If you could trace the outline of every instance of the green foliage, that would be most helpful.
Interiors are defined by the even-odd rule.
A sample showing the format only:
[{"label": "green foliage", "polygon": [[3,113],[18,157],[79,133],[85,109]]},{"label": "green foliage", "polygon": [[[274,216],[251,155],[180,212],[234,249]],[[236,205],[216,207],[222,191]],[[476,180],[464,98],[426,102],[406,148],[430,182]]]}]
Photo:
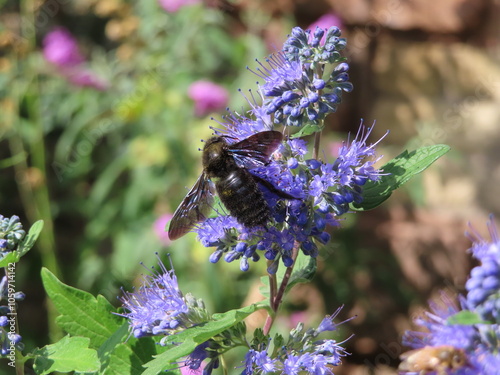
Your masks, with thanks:
[{"label": "green foliage", "polygon": [[0,260],[0,267],[7,267],[9,263],[15,263],[19,261],[21,257],[25,255],[34,245],[43,228],[43,221],[39,220],[32,225],[27,234],[20,244],[16,250],[9,253],[6,256]]},{"label": "green foliage", "polygon": [[197,345],[201,344],[216,335],[232,327],[244,319],[251,314],[264,306],[255,304],[239,309],[231,310],[224,313],[212,315],[214,320],[201,325],[184,330],[178,334],[167,337],[167,342],[171,344],[176,343],[181,343],[173,346],[162,354],[158,356],[153,360],[146,364],[147,369],[143,375],[153,375],[159,373],[168,367],[172,367],[171,362],[176,360],[191,353]]},{"label": "green foliage", "polygon": [[62,283],[47,269],[42,269],[42,280],[46,291],[59,313],[61,314],[56,321],[58,325],[71,335],[88,337],[90,340],[90,348],[98,348],[105,343],[108,338],[120,327],[123,319],[111,313],[116,311],[106,299],[100,295],[96,297],[89,293],[69,286]]},{"label": "green foliage", "polygon": [[485,321],[478,315],[480,314],[467,310],[463,310],[447,318],[447,323],[450,325],[465,325],[488,324],[493,324]]},{"label": "green foliage", "polygon": [[[119,324],[124,320],[112,314],[116,311],[103,296],[94,297],[88,293],[63,284],[49,271],[45,269],[42,272],[42,279],[48,295],[61,315],[57,319],[57,323],[73,337],[66,336],[56,344],[47,346],[35,352],[36,372],[43,375],[49,371],[82,371],[103,374],[155,374],[172,366],[172,362],[191,353],[196,346],[243,321],[247,316],[266,306],[260,305],[253,305],[219,314],[213,314],[212,321],[182,331],[177,334],[166,337],[165,340],[168,350],[156,344],[153,339],[148,337],[137,339],[130,336],[128,323]],[[70,355],[72,350],[76,350],[84,345],[87,349],[86,357],[79,360],[57,360],[59,355]],[[70,341],[71,343],[63,354],[57,354],[59,349]],[[89,370],[89,366],[90,362],[94,368]],[[152,357],[157,354],[156,358],[151,361]],[[143,366],[147,367],[145,373]]]},{"label": "green foliage", "polygon": [[35,358],[34,369],[36,373],[40,375],[49,374],[55,372],[60,372],[65,373],[73,371],[91,373],[97,372],[99,368],[99,362],[96,350],[89,348],[90,339],[83,337],[72,337],[66,336],[62,339],[53,345],[48,345],[39,350],[34,351]]},{"label": "green foliage", "polygon": [[392,160],[380,168],[388,175],[382,176],[380,180],[375,182],[371,181],[367,182],[363,189],[363,202],[359,204],[352,204],[351,208],[358,211],[364,211],[372,209],[378,206],[391,196],[392,192],[407,182],[410,178],[426,169],[438,159],[449,151],[450,147],[446,145],[435,145],[420,148],[411,152],[405,151]]}]

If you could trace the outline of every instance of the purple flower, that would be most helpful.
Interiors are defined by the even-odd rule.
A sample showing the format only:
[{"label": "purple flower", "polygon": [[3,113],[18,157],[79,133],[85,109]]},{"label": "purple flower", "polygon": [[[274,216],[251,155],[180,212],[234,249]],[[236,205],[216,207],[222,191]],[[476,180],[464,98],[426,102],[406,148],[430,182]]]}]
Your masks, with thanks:
[{"label": "purple flower", "polygon": [[[326,29],[327,30],[331,27],[335,26],[340,29],[343,29],[343,24],[340,18],[334,14],[330,13],[322,16],[306,28],[306,29],[311,31],[310,38],[309,42],[312,43],[315,36],[314,33],[317,28],[322,29]],[[325,39],[324,33],[319,42],[320,45],[324,45]]]},{"label": "purple flower", "polygon": [[498,353],[500,338],[500,324],[450,324],[449,318],[462,310],[448,297],[443,294],[441,304],[431,303],[430,308],[431,312],[427,312],[424,317],[415,319],[415,323],[426,330],[424,331],[407,331],[403,338],[403,344],[416,349],[431,348],[438,351],[445,347],[449,350],[453,350],[465,356],[464,364],[458,364],[448,369],[447,374],[452,375],[472,375],[476,374],[489,375],[497,375],[499,362]]},{"label": "purple flower", "polygon": [[26,233],[22,225],[18,216],[14,215],[11,217],[4,217],[0,214],[0,254],[10,252],[16,249],[20,243],[24,240]]},{"label": "purple flower", "polygon": [[78,86],[85,87],[90,87],[102,91],[108,89],[109,83],[103,79],[95,75],[96,74],[86,67],[85,59],[79,50],[76,39],[64,28],[58,27],[46,35],[43,40],[43,55],[46,60],[57,67],[57,72],[64,77],[70,82]]},{"label": "purple flower", "polygon": [[[274,114],[274,122],[283,123],[289,126],[300,126],[308,124],[318,124],[328,113],[335,112],[341,100],[342,91],[350,92],[353,86],[348,80],[348,72],[349,67],[337,51],[346,42],[336,37],[341,34],[338,28],[331,28],[327,34],[327,42],[324,47],[309,45],[307,33],[299,28],[294,28],[290,37],[284,46],[283,52],[268,57],[265,64],[258,61],[259,67],[253,73],[266,82],[260,87],[265,98],[264,103],[267,114]],[[314,34],[318,44],[325,31],[318,28]],[[337,64],[333,70],[325,71],[324,66],[333,63]]]},{"label": "purple flower", "polygon": [[253,349],[250,349],[245,356],[245,369],[242,373],[242,375],[249,375],[254,373],[254,369],[258,374],[266,374],[274,372],[276,369],[276,364],[277,360],[275,358],[274,360],[269,357],[266,349],[261,351],[257,351]]},{"label": "purple flower", "polygon": [[207,349],[209,345],[209,340],[195,347],[193,351],[186,359],[184,365],[181,369],[188,374],[191,372],[188,372],[184,369],[188,369],[196,373],[201,369],[203,369],[203,361],[208,358],[208,354]]},{"label": "purple flower", "polygon": [[470,277],[466,284],[467,294],[466,298],[468,308],[479,313],[484,320],[494,322],[500,324],[500,303],[498,302],[500,286],[500,239],[493,217],[491,217],[488,226],[491,238],[491,241],[487,241],[471,227],[471,232],[467,234],[474,244],[471,249],[472,255],[482,263],[471,270]]},{"label": "purple flower", "polygon": [[162,8],[166,11],[170,13],[174,13],[176,12],[183,7],[201,3],[201,0],[158,0],[159,3]]},{"label": "purple flower", "polygon": [[179,289],[174,269],[167,270],[163,263],[159,260],[160,271],[151,271],[151,275],[145,275],[143,282],[138,291],[134,292],[124,292],[122,299],[124,309],[129,311],[121,315],[128,319],[132,332],[135,337],[139,337],[155,335],[166,335],[174,333],[179,329],[189,327],[202,321],[205,317],[203,313],[194,313],[198,308],[191,303],[192,298],[186,298]]},{"label": "purple flower", "polygon": [[[216,246],[215,252],[210,257],[210,262],[216,262],[223,257],[225,261],[230,262],[240,259],[240,268],[245,271],[249,269],[248,259],[258,260],[255,249],[262,251],[267,260],[281,259],[288,268],[293,262],[292,252],[296,245],[306,254],[315,258],[319,253],[315,242],[326,244],[330,239],[330,234],[326,231],[327,225],[338,226],[338,216],[348,211],[350,202],[361,202],[363,186],[368,180],[377,180],[383,173],[372,165],[379,159],[375,153],[375,147],[378,143],[368,144],[367,140],[372,128],[365,128],[362,124],[355,139],[351,142],[344,143],[340,150],[338,159],[332,163],[311,159],[304,159],[308,152],[306,141],[294,139],[284,142],[268,164],[250,169],[250,173],[271,184],[273,189],[266,185],[259,186],[270,209],[274,221],[264,230],[257,228],[246,228],[237,223],[236,219],[229,216],[222,216],[208,219],[197,226],[196,231],[202,244],[207,247]],[[246,134],[253,131],[251,124],[255,124],[244,117],[233,115],[228,124],[234,125],[216,131],[234,137],[240,137],[239,128]],[[252,251],[249,255],[235,249],[243,242]],[[280,192],[294,198],[283,199]],[[275,264],[268,271],[273,272]]]},{"label": "purple flower", "polygon": [[225,88],[212,82],[201,80],[191,84],[188,89],[188,95],[195,103],[195,115],[200,117],[219,110],[226,108],[229,100],[229,94]]},{"label": "purple flower", "polygon": [[[281,338],[279,345],[272,350],[269,347],[272,341],[269,337],[266,343],[253,344],[245,356],[245,361],[243,375],[275,373],[285,375],[297,375],[302,373],[315,374],[333,374],[331,367],[340,365],[342,357],[349,355],[341,345],[346,341],[340,342],[331,339],[321,340],[316,340],[322,331],[318,326],[318,329],[309,329],[305,331],[303,323],[298,323],[296,328],[291,331],[288,340]],[[339,308],[329,319],[335,318],[338,314],[341,308]],[[321,324],[326,324],[330,327],[335,324],[331,322]]]},{"label": "purple flower", "polygon": [[345,321],[338,323],[334,323],[333,320],[337,317],[341,310],[342,310],[343,306],[341,306],[332,314],[323,318],[323,319],[317,329],[317,332],[320,333],[326,331],[335,331],[339,325],[344,323],[349,320],[353,319],[355,317],[352,317]]},{"label": "purple flower", "polygon": [[76,66],[83,63],[85,59],[81,53],[80,53],[76,39],[69,33],[69,31],[61,27],[58,27],[47,34],[43,40],[43,54],[45,59],[49,62],[59,67],[67,68]]}]

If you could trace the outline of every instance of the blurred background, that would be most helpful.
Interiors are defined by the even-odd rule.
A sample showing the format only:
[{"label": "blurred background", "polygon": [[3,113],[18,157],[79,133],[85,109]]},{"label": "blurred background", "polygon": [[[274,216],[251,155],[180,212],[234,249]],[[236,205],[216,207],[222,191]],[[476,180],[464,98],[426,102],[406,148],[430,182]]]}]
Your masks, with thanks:
[{"label": "blurred background", "polygon": [[[218,120],[228,106],[241,113],[249,109],[246,100],[237,90],[255,90],[258,78],[245,68],[279,49],[292,27],[340,26],[348,42],[345,54],[351,66],[350,75],[355,91],[344,96],[338,112],[329,117],[322,144],[325,157],[334,158],[341,141],[357,129],[362,118],[367,125],[377,120],[372,142],[391,130],[378,149],[386,161],[407,149],[446,142],[453,150],[391,197],[383,206],[370,212],[348,215],[341,229],[332,229],[332,243],[320,252],[318,272],[313,283],[296,287],[285,302],[277,329],[289,330],[300,320],[311,326],[343,304],[342,317],[358,316],[344,326],[338,341],[355,334],[345,345],[351,354],[336,374],[395,374],[401,352],[400,337],[411,326],[411,321],[442,288],[453,296],[461,292],[471,265],[466,251],[470,244],[464,235],[469,220],[483,234],[488,213],[499,213],[500,159],[500,66],[499,31],[500,2],[496,0],[314,0],[242,1],[156,0],[131,1],[119,0],[0,0],[0,215],[19,215],[25,227],[42,218],[46,226],[36,246],[16,268],[16,286],[28,296],[19,306],[19,327],[28,351],[57,338],[53,309],[47,304],[40,279],[40,267],[48,267],[67,284],[104,296],[118,306],[121,287],[129,290],[140,281],[144,268],[156,264],[155,251],[164,259],[171,253],[182,290],[203,298],[212,312],[221,312],[259,299],[257,279],[266,272],[264,262],[252,264],[250,272],[242,273],[237,264],[209,264],[210,250],[199,245],[192,234],[170,244],[162,229],[200,172],[200,140],[210,136],[211,115]],[[248,325],[262,326],[264,317],[255,314]]]}]

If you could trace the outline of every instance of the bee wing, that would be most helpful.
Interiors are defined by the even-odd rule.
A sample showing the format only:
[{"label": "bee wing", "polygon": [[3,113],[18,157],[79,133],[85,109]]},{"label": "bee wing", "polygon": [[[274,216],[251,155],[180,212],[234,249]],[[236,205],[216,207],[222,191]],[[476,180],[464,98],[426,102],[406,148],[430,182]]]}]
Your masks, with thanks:
[{"label": "bee wing", "polygon": [[201,221],[205,220],[207,216],[210,212],[213,206],[213,197],[215,190],[214,184],[208,179],[205,173],[202,173],[196,182],[181,203],[174,213],[173,217],[169,224],[168,235],[170,240],[174,240],[181,237],[192,229],[194,225]]},{"label": "bee wing", "polygon": [[253,168],[257,166],[267,164],[272,153],[277,149],[283,138],[282,132],[274,131],[264,131],[255,134],[234,144],[229,145],[228,149],[238,162],[249,168]]}]

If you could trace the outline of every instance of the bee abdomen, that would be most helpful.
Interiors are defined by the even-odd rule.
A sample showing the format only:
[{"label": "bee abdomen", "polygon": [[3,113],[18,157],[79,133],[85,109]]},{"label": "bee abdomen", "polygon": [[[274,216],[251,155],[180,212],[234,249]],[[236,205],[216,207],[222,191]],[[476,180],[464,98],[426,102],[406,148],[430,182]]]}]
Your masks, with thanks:
[{"label": "bee abdomen", "polygon": [[263,195],[250,173],[244,169],[238,169],[228,174],[225,178],[219,180],[216,185],[217,192],[222,202],[229,211],[231,215],[235,217],[240,223],[247,227],[264,226],[270,219],[270,212],[267,203],[264,199]]}]

